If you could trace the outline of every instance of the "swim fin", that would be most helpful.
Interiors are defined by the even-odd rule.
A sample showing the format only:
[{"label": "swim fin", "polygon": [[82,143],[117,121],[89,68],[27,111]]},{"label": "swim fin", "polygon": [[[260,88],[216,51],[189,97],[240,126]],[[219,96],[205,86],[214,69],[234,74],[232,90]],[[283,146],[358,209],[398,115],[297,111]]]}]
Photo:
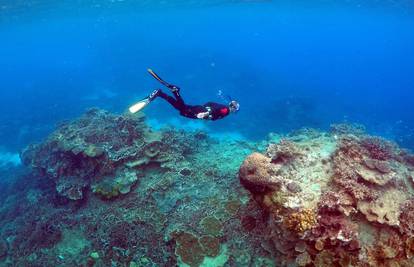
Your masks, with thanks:
[{"label": "swim fin", "polygon": [[147,97],[136,103],[129,108],[129,111],[133,114],[138,112],[143,109],[160,94],[160,89],[156,89]]},{"label": "swim fin", "polygon": [[147,70],[150,74],[152,76],[162,84],[167,87],[168,87],[171,85],[166,82],[160,77],[151,69],[147,69]]},{"label": "swim fin", "polygon": [[146,98],[136,103],[129,108],[130,113],[134,114],[145,108],[151,101],[150,101],[149,97]]},{"label": "swim fin", "polygon": [[150,74],[152,76],[163,85],[170,89],[173,92],[179,91],[181,89],[178,86],[171,84],[165,81],[157,74],[151,69],[147,69],[147,70]]}]

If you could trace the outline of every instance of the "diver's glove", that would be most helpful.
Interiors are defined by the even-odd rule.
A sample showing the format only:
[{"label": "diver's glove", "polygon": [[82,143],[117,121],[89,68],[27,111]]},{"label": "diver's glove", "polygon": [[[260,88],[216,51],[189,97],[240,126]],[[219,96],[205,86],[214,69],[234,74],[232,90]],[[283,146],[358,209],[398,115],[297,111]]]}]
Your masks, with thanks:
[{"label": "diver's glove", "polygon": [[208,119],[210,115],[210,112],[206,111],[208,112],[202,112],[197,114],[196,117],[199,119]]}]

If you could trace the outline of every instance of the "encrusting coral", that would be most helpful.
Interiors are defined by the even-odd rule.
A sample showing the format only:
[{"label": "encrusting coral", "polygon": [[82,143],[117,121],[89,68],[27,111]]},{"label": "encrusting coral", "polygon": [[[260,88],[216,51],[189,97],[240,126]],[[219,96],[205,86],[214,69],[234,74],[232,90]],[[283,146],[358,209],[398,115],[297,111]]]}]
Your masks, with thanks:
[{"label": "encrusting coral", "polygon": [[273,242],[280,266],[287,266],[293,264],[299,266],[400,266],[413,266],[414,215],[412,211],[414,206],[414,197],[412,177],[412,167],[407,160],[410,154],[391,142],[364,134],[362,127],[341,125],[333,125],[331,134],[309,134],[307,139],[302,132],[300,137],[290,136],[276,144],[269,144],[266,154],[254,153],[248,156],[240,168],[239,175],[241,184],[251,192],[253,199],[259,203],[263,210],[271,215],[263,225],[271,235],[269,239]]}]

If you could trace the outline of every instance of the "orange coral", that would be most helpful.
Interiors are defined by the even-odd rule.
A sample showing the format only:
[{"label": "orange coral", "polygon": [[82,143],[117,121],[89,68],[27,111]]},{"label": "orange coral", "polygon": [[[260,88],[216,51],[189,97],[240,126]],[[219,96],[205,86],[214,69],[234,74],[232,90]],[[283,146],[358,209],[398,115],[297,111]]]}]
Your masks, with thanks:
[{"label": "orange coral", "polygon": [[316,218],[316,214],[314,210],[312,209],[304,209],[300,211],[290,214],[289,216],[285,218],[284,223],[287,228],[292,231],[294,231],[298,233],[302,233],[306,231],[311,229],[317,222]]}]

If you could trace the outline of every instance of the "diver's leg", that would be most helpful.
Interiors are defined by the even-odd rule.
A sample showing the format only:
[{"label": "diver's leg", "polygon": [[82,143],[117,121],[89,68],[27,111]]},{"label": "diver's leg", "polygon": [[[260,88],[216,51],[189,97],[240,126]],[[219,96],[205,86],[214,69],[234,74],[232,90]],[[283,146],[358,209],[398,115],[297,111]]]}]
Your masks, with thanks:
[{"label": "diver's leg", "polygon": [[157,94],[157,95],[165,100],[170,104],[176,109],[180,111],[182,110],[183,106],[183,104],[182,100],[181,102],[174,98],[166,94],[161,90],[159,90]]},{"label": "diver's leg", "polygon": [[173,91],[173,94],[175,98],[179,104],[180,105],[184,107],[186,104],[185,105],[184,101],[181,96],[179,90],[175,90],[177,91]]}]

